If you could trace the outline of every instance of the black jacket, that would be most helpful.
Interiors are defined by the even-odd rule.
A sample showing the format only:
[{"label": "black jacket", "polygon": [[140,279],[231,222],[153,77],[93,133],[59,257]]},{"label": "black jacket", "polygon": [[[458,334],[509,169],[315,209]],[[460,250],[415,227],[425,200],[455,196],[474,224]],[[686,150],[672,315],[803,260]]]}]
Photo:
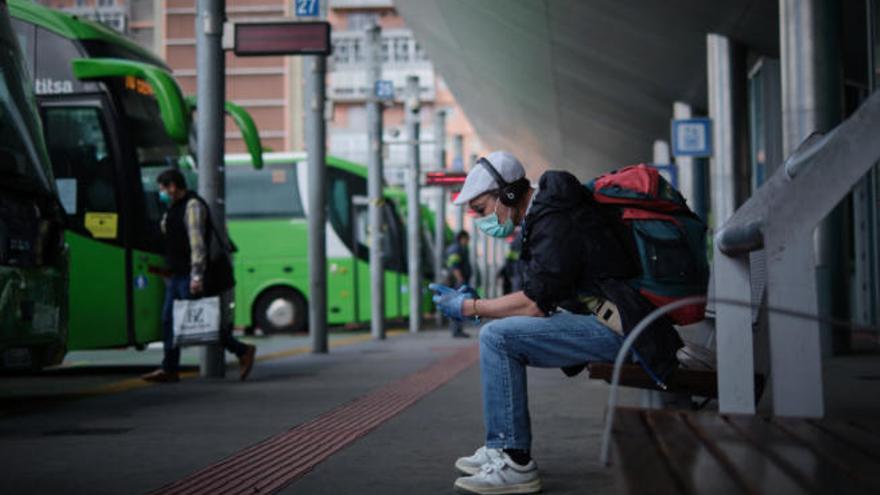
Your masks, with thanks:
[{"label": "black jacket", "polygon": [[[521,256],[526,270],[524,293],[548,315],[559,307],[578,314],[590,313],[583,302],[584,296],[601,296],[615,303],[620,311],[624,332],[628,333],[654,307],[624,281],[638,275],[640,271],[630,230],[622,223],[617,208],[595,203],[589,190],[569,172],[549,171],[540,178],[538,191],[523,222],[523,246]],[[635,345],[636,351],[659,377],[664,378],[677,364],[674,352],[684,345],[669,320],[661,319],[644,332]]]}]

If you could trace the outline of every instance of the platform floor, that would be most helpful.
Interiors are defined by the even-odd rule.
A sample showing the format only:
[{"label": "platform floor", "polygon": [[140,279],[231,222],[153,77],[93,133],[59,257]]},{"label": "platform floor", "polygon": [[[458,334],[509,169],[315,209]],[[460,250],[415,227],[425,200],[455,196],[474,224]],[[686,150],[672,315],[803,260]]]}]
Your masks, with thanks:
[{"label": "platform floor", "polygon": [[[200,493],[220,493],[222,487],[241,494],[265,479],[281,480],[272,487],[285,494],[434,494],[453,493],[454,458],[469,454],[482,443],[481,401],[475,339],[452,339],[445,330],[415,334],[395,332],[385,342],[375,342],[365,333],[334,333],[329,355],[312,355],[305,337],[254,339],[262,356],[248,382],[239,382],[233,367],[224,381],[198,378],[193,371],[178,384],[145,385],[135,378],[158,362],[162,353],[155,349],[143,353],[73,354],[67,366],[40,376],[0,377],[0,464],[3,468],[2,494],[101,494],[172,493],[201,472],[204,479],[231,478],[220,486],[201,485]],[[598,440],[607,392],[605,383],[565,378],[559,370],[530,370],[529,380],[534,436],[533,454],[541,469],[547,494],[616,493],[613,474],[598,464]],[[637,392],[626,391],[624,403],[637,404]],[[195,363],[192,352],[183,362]]]}]

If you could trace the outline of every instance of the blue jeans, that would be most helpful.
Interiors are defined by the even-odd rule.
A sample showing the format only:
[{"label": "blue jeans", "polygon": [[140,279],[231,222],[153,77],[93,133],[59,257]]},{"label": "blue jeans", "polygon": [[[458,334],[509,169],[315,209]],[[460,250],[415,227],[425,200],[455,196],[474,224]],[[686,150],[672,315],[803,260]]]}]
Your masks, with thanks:
[{"label": "blue jeans", "polygon": [[602,324],[593,315],[581,315],[565,312],[560,312],[548,317],[510,317],[489,322],[480,329],[480,358],[486,444],[487,448],[530,449],[531,435],[527,390],[526,366],[545,368],[557,368],[578,365],[593,361],[613,361],[624,339]]},{"label": "blue jeans", "polygon": [[[180,347],[175,346],[173,330],[173,306],[174,300],[188,299],[191,297],[190,290],[190,277],[174,275],[167,283],[162,313],[163,340],[164,354],[162,367],[166,372],[173,373],[179,371],[180,355]],[[225,349],[240,357],[248,350],[247,345],[234,338],[231,333],[232,325],[230,324],[221,329],[220,335],[221,343]]]}]

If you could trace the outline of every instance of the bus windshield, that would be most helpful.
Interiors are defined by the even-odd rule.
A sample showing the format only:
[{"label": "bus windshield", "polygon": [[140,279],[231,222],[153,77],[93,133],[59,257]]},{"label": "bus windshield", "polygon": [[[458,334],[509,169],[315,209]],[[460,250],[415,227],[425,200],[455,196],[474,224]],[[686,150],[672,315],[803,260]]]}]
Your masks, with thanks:
[{"label": "bus windshield", "polygon": [[157,224],[161,217],[162,207],[159,197],[156,179],[163,170],[177,165],[182,153],[181,147],[169,137],[162,123],[158,106],[150,86],[145,80],[131,76],[108,79],[108,85],[119,103],[121,118],[135,152],[136,163],[139,168],[144,195],[145,219],[149,225]]},{"label": "bus windshield", "polygon": [[[0,136],[4,136],[0,143],[0,176],[3,184],[31,190],[36,189],[49,193],[53,191],[48,172],[48,162],[43,151],[38,144],[42,141],[39,120],[34,110],[34,106],[26,92],[31,86],[7,17],[4,16],[0,28]],[[5,2],[0,7],[5,9]]]},{"label": "bus windshield", "polygon": [[271,165],[257,171],[247,166],[232,166],[226,168],[226,213],[229,218],[297,218],[305,217],[298,187],[296,164],[285,164],[281,165]]}]

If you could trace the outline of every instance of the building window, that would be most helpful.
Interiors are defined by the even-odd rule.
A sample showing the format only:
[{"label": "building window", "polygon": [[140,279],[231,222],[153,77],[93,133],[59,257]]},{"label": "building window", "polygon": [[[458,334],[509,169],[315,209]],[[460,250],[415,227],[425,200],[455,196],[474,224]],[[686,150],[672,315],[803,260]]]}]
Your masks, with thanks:
[{"label": "building window", "polygon": [[347,29],[350,31],[362,31],[372,25],[379,23],[379,15],[375,13],[355,12],[348,14],[347,20]]},{"label": "building window", "polygon": [[114,5],[114,0],[97,0],[98,2],[98,6],[101,7],[109,7]]},{"label": "building window", "polygon": [[86,5],[86,0],[76,0],[76,6],[79,7],[85,7]]},{"label": "building window", "polygon": [[409,47],[410,45],[410,39],[405,37],[396,37],[392,38],[393,50],[393,57],[392,61],[396,63],[407,63],[410,59]]}]

